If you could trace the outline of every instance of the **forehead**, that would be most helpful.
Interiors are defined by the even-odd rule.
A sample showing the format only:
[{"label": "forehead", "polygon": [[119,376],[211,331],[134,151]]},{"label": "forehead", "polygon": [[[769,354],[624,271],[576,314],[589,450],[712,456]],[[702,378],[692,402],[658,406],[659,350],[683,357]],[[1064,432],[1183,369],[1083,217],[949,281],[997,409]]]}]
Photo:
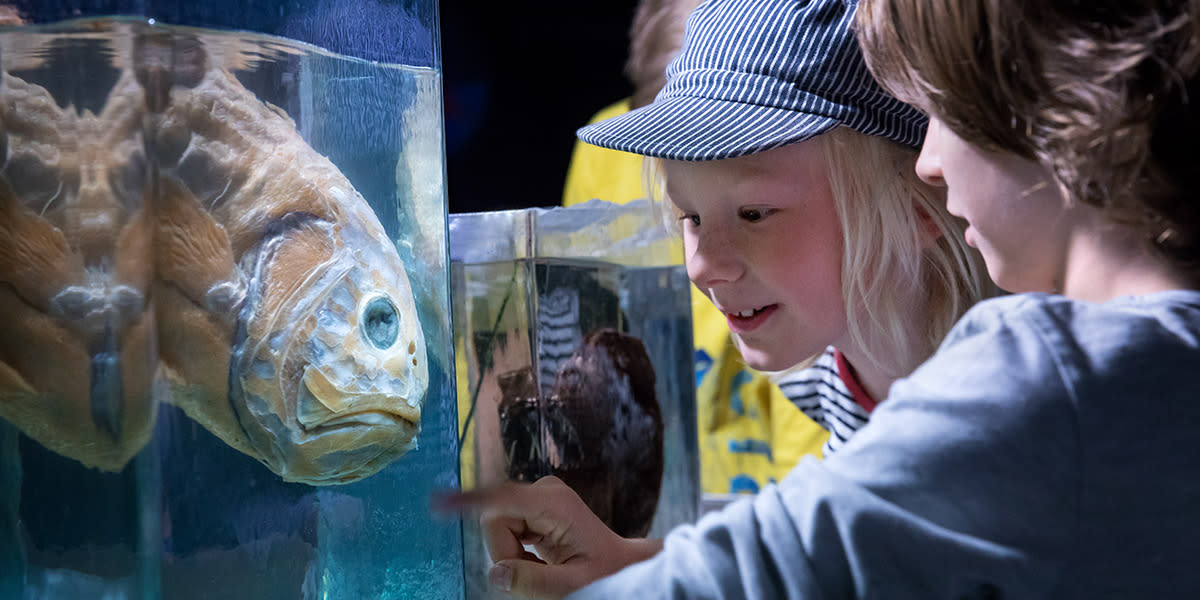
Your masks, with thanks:
[{"label": "forehead", "polygon": [[669,195],[678,204],[716,197],[738,198],[743,201],[750,200],[745,194],[748,190],[790,192],[794,194],[816,184],[824,184],[827,179],[827,163],[817,140],[814,139],[741,157],[709,161],[689,161],[663,160],[663,170]]}]

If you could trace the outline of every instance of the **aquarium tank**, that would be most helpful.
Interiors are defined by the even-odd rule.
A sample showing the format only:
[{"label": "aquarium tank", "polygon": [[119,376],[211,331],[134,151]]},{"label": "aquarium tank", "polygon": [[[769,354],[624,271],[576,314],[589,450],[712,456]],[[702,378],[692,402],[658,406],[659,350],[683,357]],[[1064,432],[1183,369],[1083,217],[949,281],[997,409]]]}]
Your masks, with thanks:
[{"label": "aquarium tank", "polygon": [[[645,199],[622,205],[596,200],[568,207],[459,214],[450,215],[451,277],[463,487],[474,487],[505,480],[532,482],[545,475],[556,475],[573,488],[605,523],[622,536],[662,536],[673,527],[696,519],[700,497],[689,280],[682,264],[681,241],[664,227],[656,208]],[[465,580],[467,598],[503,598],[507,595],[487,587],[487,572],[491,565],[477,522],[464,523]]]},{"label": "aquarium tank", "polygon": [[430,514],[430,494],[458,487],[458,421],[452,347],[438,13],[434,0],[123,1],[25,0],[0,6],[0,599],[444,599],[464,596],[461,522]]}]

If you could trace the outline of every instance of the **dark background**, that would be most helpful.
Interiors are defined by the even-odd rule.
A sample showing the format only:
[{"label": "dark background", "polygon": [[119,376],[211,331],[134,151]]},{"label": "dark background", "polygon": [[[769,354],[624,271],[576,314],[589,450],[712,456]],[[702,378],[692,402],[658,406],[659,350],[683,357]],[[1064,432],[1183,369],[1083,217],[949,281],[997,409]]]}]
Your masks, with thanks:
[{"label": "dark background", "polygon": [[441,19],[449,212],[453,213],[559,205],[566,171],[575,138],[574,132],[602,108],[630,94],[631,88],[623,73],[635,0],[590,1],[568,0],[533,2],[467,2],[442,0],[439,7]]}]

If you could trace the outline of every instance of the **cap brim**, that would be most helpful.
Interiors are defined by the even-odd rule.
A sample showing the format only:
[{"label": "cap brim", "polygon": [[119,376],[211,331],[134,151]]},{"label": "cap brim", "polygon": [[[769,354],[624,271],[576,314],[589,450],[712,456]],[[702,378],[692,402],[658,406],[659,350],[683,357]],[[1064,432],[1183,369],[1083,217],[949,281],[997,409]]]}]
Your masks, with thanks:
[{"label": "cap brim", "polygon": [[753,104],[687,96],[657,99],[651,104],[612,118],[578,129],[577,136],[584,142],[599,146],[658,158],[695,161],[724,159],[747,155],[806,140],[836,127],[840,123],[837,119],[826,116]]}]

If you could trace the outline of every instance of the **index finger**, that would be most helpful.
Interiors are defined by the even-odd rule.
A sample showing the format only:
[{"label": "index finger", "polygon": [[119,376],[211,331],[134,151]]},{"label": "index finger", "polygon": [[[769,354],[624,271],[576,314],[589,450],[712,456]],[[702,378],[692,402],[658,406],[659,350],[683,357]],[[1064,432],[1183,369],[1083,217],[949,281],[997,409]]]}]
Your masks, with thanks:
[{"label": "index finger", "polygon": [[487,509],[498,509],[506,513],[514,512],[514,508],[520,506],[520,499],[524,497],[524,489],[530,487],[530,484],[506,481],[470,490],[454,492],[434,497],[430,506],[435,510],[442,512],[453,512],[457,513],[472,512],[477,512]]},{"label": "index finger", "polygon": [[572,508],[579,506],[586,510],[586,506],[576,493],[556,476],[546,476],[531,484],[507,481],[443,497],[438,508],[442,510],[464,512],[485,512],[489,519],[509,519],[523,521],[525,533],[531,537],[538,536],[557,539],[564,528],[569,527],[572,521]]},{"label": "index finger", "polygon": [[559,513],[565,499],[561,494],[574,492],[559,479],[549,476],[531,484],[507,481],[471,490],[448,495],[434,500],[436,510],[479,513],[486,545],[492,558],[497,561],[512,558],[534,558],[523,549],[526,543],[538,544],[545,538],[556,539],[569,524],[568,516]]},{"label": "index finger", "polygon": [[432,507],[443,512],[477,512],[486,509],[505,516],[520,518],[539,513],[554,505],[553,499],[566,490],[571,489],[555,476],[545,476],[533,484],[510,481],[504,481],[480,487],[470,490],[451,493],[434,499]]}]

